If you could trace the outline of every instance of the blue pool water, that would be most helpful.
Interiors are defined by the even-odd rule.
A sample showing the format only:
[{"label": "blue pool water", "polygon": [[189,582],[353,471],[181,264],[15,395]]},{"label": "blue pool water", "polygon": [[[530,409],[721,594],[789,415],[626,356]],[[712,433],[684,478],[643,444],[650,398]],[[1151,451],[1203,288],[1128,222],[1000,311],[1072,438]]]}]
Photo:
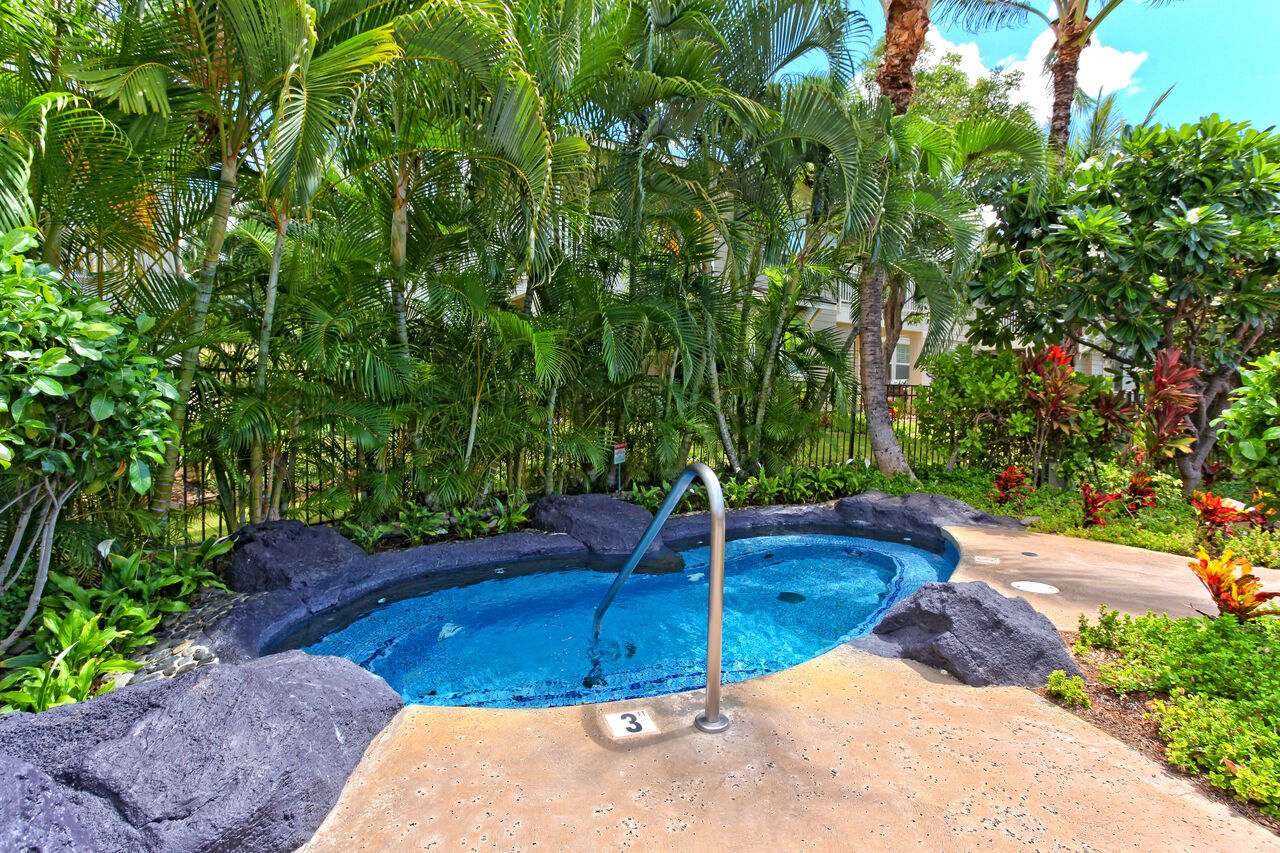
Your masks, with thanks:
[{"label": "blue pool water", "polygon": [[[612,572],[584,570],[551,571],[505,577],[491,569],[492,579],[395,600],[388,598],[303,647],[310,653],[343,656],[384,678],[408,703],[500,707],[542,707],[642,697],[697,688],[705,683],[708,548],[703,545],[683,552],[683,572],[633,575],[605,617],[601,641],[592,654],[591,617],[615,576]],[[944,556],[905,544],[844,536],[805,534],[747,538],[727,542],[724,627],[724,680],[729,683],[781,670],[811,659],[850,638],[866,634],[890,606],[928,581],[947,580],[955,563]],[[605,683],[588,687],[583,684],[592,671]]]}]

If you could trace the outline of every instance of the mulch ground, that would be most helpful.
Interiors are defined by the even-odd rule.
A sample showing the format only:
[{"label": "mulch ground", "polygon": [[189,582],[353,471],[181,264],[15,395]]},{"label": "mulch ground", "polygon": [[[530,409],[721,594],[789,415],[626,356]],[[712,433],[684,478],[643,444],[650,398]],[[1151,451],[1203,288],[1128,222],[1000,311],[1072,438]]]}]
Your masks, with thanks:
[{"label": "mulch ground", "polygon": [[[1186,773],[1168,764],[1156,721],[1149,716],[1149,703],[1155,696],[1136,692],[1122,696],[1102,684],[1098,677],[1099,669],[1114,653],[1103,650],[1093,650],[1085,656],[1076,655],[1073,650],[1079,635],[1073,632],[1061,632],[1085,676],[1086,688],[1092,703],[1090,708],[1067,707],[1071,712],[1166,766],[1169,772],[1190,780],[1205,796],[1228,806],[1236,812],[1280,836],[1280,819],[1264,815],[1257,806],[1235,800],[1230,793],[1214,786],[1203,777]],[[1046,689],[1035,691],[1047,698]]]}]

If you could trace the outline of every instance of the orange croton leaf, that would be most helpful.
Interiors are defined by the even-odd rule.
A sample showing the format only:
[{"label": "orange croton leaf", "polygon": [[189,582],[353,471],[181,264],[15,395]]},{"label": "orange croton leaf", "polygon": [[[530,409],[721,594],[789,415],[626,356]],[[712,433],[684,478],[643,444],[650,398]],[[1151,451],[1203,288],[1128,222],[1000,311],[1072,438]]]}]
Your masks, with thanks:
[{"label": "orange croton leaf", "polygon": [[1200,549],[1196,560],[1188,563],[1212,597],[1220,615],[1231,615],[1243,620],[1264,616],[1280,616],[1280,610],[1273,605],[1263,606],[1280,595],[1280,591],[1263,591],[1261,580],[1253,573],[1253,566],[1248,560],[1235,557],[1230,550],[1225,551],[1220,559],[1211,558],[1204,549]]}]

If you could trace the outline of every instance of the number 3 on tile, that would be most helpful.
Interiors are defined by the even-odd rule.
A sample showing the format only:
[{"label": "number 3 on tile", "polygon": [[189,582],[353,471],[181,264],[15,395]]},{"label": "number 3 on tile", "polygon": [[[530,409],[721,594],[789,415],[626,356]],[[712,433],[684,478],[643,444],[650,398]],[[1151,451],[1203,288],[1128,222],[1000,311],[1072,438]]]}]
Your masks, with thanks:
[{"label": "number 3 on tile", "polygon": [[611,733],[616,738],[627,737],[642,734],[655,733],[659,730],[646,710],[641,709],[612,714],[606,714],[605,718]]}]

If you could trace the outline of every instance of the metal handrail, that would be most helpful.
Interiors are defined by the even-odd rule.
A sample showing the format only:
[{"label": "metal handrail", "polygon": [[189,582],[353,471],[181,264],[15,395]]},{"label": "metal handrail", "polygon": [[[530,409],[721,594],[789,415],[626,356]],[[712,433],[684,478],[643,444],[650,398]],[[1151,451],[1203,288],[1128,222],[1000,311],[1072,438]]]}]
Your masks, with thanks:
[{"label": "metal handrail", "polygon": [[725,536],[725,506],[721,486],[715,473],[703,463],[696,462],[689,465],[680,476],[597,609],[593,621],[593,637],[598,642],[603,617],[674,510],[680,499],[695,479],[701,479],[706,487],[710,513],[711,531],[709,562],[708,633],[706,699],[704,712],[695,718],[694,724],[701,731],[713,733],[724,732],[729,726],[729,719],[720,712],[722,661],[722,634]]}]

